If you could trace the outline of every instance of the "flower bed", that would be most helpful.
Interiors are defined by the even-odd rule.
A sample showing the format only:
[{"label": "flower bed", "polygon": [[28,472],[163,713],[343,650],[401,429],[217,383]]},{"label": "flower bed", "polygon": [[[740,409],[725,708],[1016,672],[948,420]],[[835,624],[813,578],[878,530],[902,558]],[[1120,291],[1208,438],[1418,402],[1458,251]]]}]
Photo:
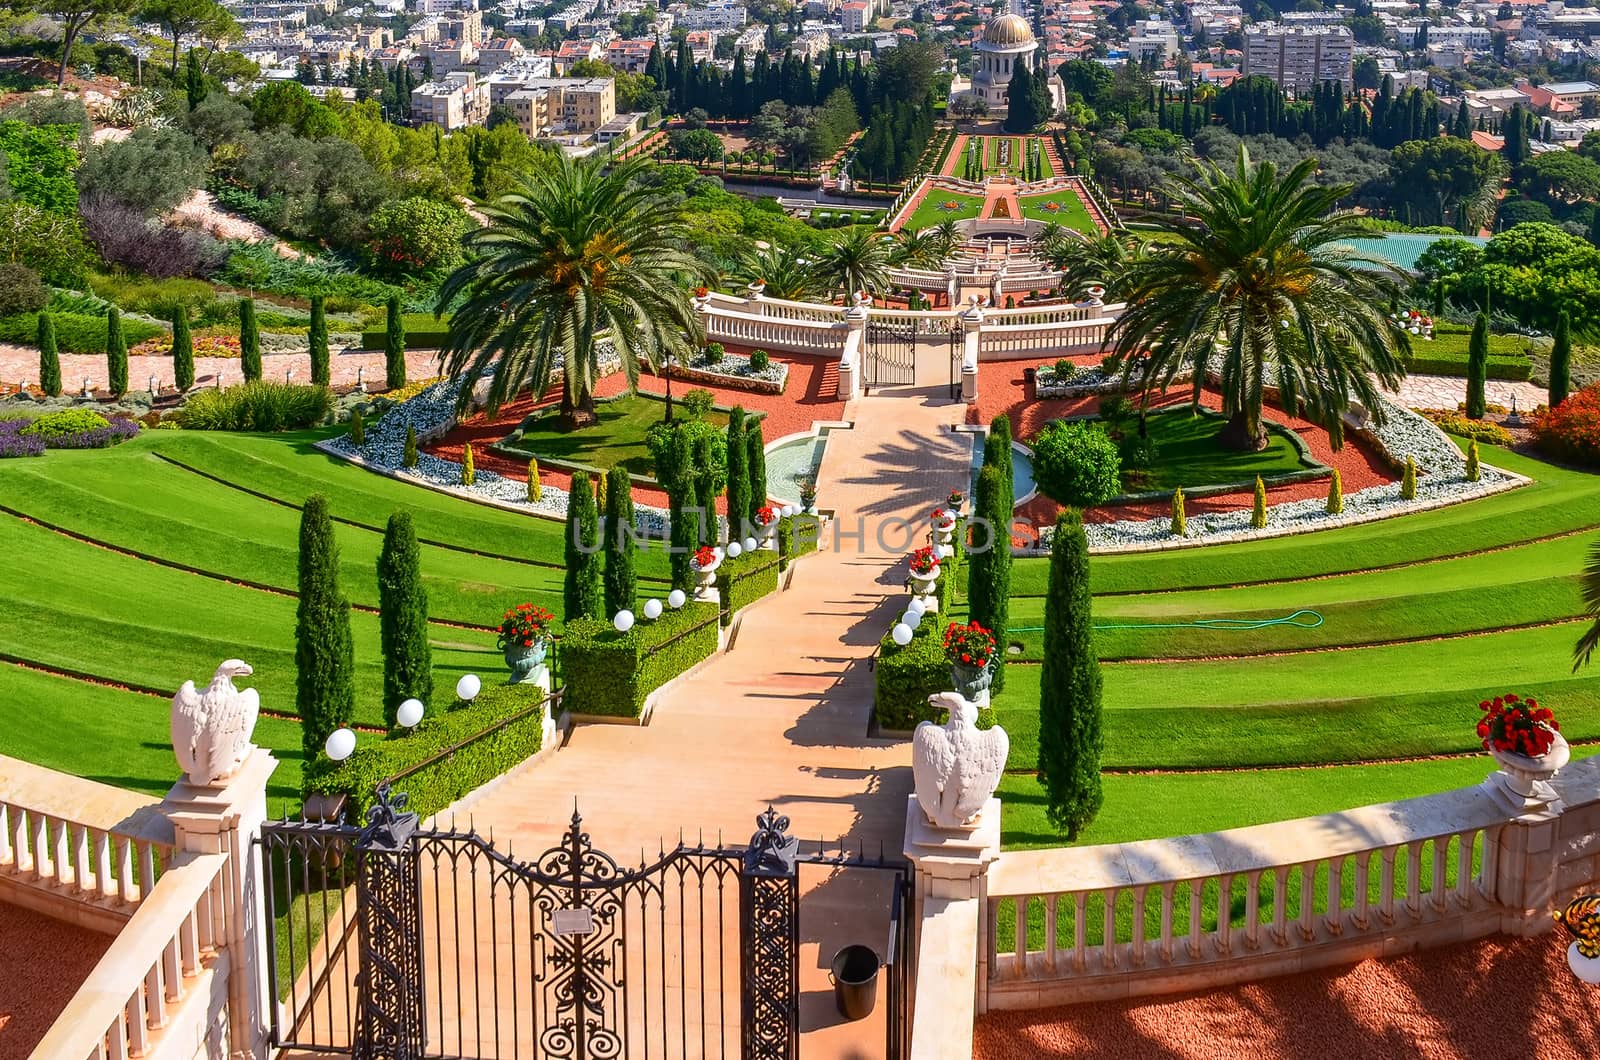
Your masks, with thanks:
[{"label": "flower bed", "polygon": [[1591,466],[1600,464],[1600,384],[1594,384],[1570,395],[1556,409],[1547,409],[1534,416],[1532,426],[1535,441],[1541,449],[1560,458]]},{"label": "flower bed", "polygon": [[[236,359],[240,357],[240,345],[238,337],[234,334],[216,335],[193,335],[191,341],[193,357],[216,357]],[[171,356],[173,342],[169,333],[140,343],[128,351],[131,356]]]},{"label": "flower bed", "polygon": [[1423,409],[1418,412],[1443,430],[1458,436],[1476,440],[1481,443],[1509,447],[1514,443],[1510,435],[1502,426],[1486,420],[1471,419],[1456,410]]},{"label": "flower bed", "polygon": [[0,457],[40,456],[45,449],[83,449],[106,448],[136,436],[141,428],[137,421],[125,418],[108,419],[88,409],[71,408],[45,414],[34,419],[16,419],[0,420]]},{"label": "flower bed", "polygon": [[786,386],[789,372],[788,365],[780,361],[770,360],[765,370],[757,370],[751,365],[751,357],[725,352],[718,361],[712,361],[706,351],[702,350],[686,364],[679,362],[669,372],[674,379],[745,390],[758,393],[782,394]]},{"label": "flower bed", "polygon": [[[1120,393],[1123,389],[1123,377],[1121,371],[1107,372],[1100,366],[1079,367],[1067,378],[1059,378],[1054,365],[1043,365],[1034,370],[1035,395],[1040,400],[1076,398],[1096,394]],[[1172,385],[1187,384],[1193,377],[1192,371],[1184,371],[1175,376]]]}]

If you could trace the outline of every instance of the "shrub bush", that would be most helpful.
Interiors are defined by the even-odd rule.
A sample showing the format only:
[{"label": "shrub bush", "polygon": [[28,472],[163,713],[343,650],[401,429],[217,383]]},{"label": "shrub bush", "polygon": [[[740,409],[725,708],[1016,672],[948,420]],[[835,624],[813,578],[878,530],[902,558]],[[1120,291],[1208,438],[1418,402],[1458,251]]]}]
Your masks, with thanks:
[{"label": "shrub bush", "polygon": [[1423,414],[1445,431],[1465,438],[1508,447],[1512,444],[1511,436],[1503,427],[1488,420],[1475,420],[1454,412],[1443,410],[1423,410]]},{"label": "shrub bush", "polygon": [[564,689],[563,707],[574,714],[638,718],[648,694],[718,650],[718,611],[710,604],[691,602],[678,610],[667,610],[655,622],[641,619],[626,633],[618,633],[608,621],[582,618],[567,624],[559,647]]},{"label": "shrub bush", "polygon": [[881,642],[875,670],[874,714],[880,728],[895,731],[912,730],[921,720],[933,720],[933,713],[927,701],[931,694],[952,690],[951,668],[944,651],[939,615],[925,617],[914,631],[912,640],[905,646],[896,645],[891,636],[886,635]]},{"label": "shrub bush", "polygon": [[[449,318],[437,319],[430,314],[404,313],[401,317],[405,349],[429,349],[441,347],[449,340]],[[388,327],[381,322],[362,332],[361,347],[368,350],[386,350],[388,342]]]},{"label": "shrub bush", "polygon": [[724,360],[725,352],[725,348],[722,343],[712,342],[707,345],[704,349],[705,360],[710,364],[719,364]]},{"label": "shrub bush", "polygon": [[413,731],[399,731],[382,740],[364,739],[358,749],[341,764],[319,755],[306,767],[303,783],[304,794],[346,795],[348,819],[362,821],[378,784],[444,752],[451,751],[425,767],[407,774],[400,786],[409,796],[409,808],[425,817],[440,810],[537,753],[542,746],[543,691],[532,684],[486,685],[470,704],[458,700],[451,709],[428,715]]},{"label": "shrub bush", "polygon": [[137,435],[140,428],[138,422],[127,418],[107,419],[88,409],[74,408],[45,414],[31,421],[8,421],[16,426],[7,429],[16,439],[8,448],[14,450],[6,455],[38,455],[37,449],[85,449],[110,447]]},{"label": "shrub bush", "polygon": [[26,427],[22,429],[22,433],[39,437],[48,442],[68,436],[108,427],[110,420],[87,408],[69,408],[58,411],[47,413],[36,418]]},{"label": "shrub bush", "polygon": [[784,517],[779,520],[777,535],[780,560],[779,571],[784,571],[796,558],[816,551],[820,540],[821,524],[819,517],[802,514]]},{"label": "shrub bush", "polygon": [[38,273],[25,265],[0,262],[0,317],[39,312],[48,304],[49,294]]},{"label": "shrub bush", "polygon": [[1054,378],[1056,382],[1064,382],[1071,379],[1076,373],[1077,369],[1075,364],[1067,358],[1061,358],[1056,361],[1053,367]]},{"label": "shrub bush", "polygon": [[758,373],[767,371],[770,366],[770,356],[766,350],[762,349],[756,349],[751,352],[749,359],[750,366],[753,371]]},{"label": "shrub bush", "polygon": [[777,552],[758,550],[744,553],[737,557],[725,557],[716,572],[716,580],[721,596],[721,624],[726,627],[731,624],[733,616],[744,607],[777,590],[781,559]]},{"label": "shrub bush", "polygon": [[684,411],[692,419],[699,419],[705,416],[713,407],[715,403],[715,396],[711,391],[701,388],[693,388],[683,395],[680,403]]},{"label": "shrub bush", "polygon": [[[103,315],[51,311],[58,348],[61,352],[102,355],[107,351],[106,319]],[[37,313],[29,312],[0,318],[0,341],[29,345],[36,343],[38,330]],[[159,326],[139,319],[125,318],[123,322],[123,334],[129,346],[167,333]]]},{"label": "shrub bush", "polygon": [[1543,410],[1534,416],[1532,426],[1535,442],[1544,451],[1559,458],[1586,465],[1600,465],[1600,384],[1594,384],[1572,393],[1556,408]]},{"label": "shrub bush", "polygon": [[23,419],[0,420],[0,459],[43,456],[45,448],[43,439],[37,436],[23,434],[22,430],[30,421]]},{"label": "shrub bush", "polygon": [[180,412],[179,421],[184,429],[269,432],[302,429],[316,425],[328,417],[333,405],[333,395],[326,387],[258,380],[223,390],[207,389],[193,393]]},{"label": "shrub bush", "polygon": [[1119,494],[1121,462],[1115,444],[1100,426],[1077,422],[1053,421],[1046,426],[1033,441],[1035,478],[1041,490],[1059,502],[1072,507],[1089,508],[1106,502]]}]

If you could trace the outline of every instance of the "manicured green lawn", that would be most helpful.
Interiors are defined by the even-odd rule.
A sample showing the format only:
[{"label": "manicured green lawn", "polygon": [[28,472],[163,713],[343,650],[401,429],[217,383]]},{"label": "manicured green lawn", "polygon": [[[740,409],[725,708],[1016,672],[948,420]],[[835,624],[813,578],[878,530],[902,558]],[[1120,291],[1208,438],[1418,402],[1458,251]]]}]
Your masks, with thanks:
[{"label": "manicured green lawn", "polygon": [[[1098,233],[1098,229],[1076,192],[1069,188],[1039,195],[1019,196],[1018,204],[1024,218],[1056,223],[1092,236]],[[1048,208],[1052,203],[1056,206],[1055,211]]]},{"label": "manicured green lawn", "polygon": [[1216,437],[1226,421],[1218,417],[1178,410],[1147,417],[1147,431],[1157,447],[1156,463],[1146,472],[1136,474],[1125,471],[1124,482],[1130,492],[1231,484],[1252,485],[1257,475],[1267,478],[1315,467],[1303,459],[1284,428],[1268,423],[1269,446],[1257,453],[1243,453],[1221,447]]},{"label": "manicured green lawn", "polygon": [[978,217],[984,203],[984,197],[957,193],[938,188],[930,188],[925,198],[902,227],[915,231],[938,224],[946,220],[960,220]]},{"label": "manicured green lawn", "polygon": [[[632,475],[654,476],[654,460],[645,442],[647,429],[664,420],[665,402],[643,395],[630,395],[596,403],[599,424],[576,431],[562,430],[557,423],[557,411],[553,409],[534,414],[524,421],[520,438],[504,443],[507,447],[534,456],[581,463],[607,469],[620,465]],[[712,410],[703,417],[717,427],[725,428],[728,421],[727,413]],[[674,414],[683,415],[681,408]]]}]

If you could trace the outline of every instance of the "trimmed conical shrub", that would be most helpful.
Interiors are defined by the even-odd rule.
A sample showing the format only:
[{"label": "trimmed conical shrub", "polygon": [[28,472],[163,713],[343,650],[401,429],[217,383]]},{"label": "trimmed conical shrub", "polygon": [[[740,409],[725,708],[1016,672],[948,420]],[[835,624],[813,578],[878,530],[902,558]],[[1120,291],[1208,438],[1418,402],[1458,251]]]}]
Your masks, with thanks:
[{"label": "trimmed conical shrub", "polygon": [[305,503],[300,524],[297,619],[296,624],[296,710],[301,720],[303,749],[308,761],[321,752],[328,735],[351,720],[354,711],[353,646],[349,621],[349,605],[339,588],[339,553],[326,497],[312,494]]},{"label": "trimmed conical shrub", "polygon": [[246,298],[239,301],[240,325],[240,352],[241,372],[245,382],[257,381],[262,378],[262,364],[259,331],[256,319],[255,306],[253,298]]},{"label": "trimmed conical shrub", "polygon": [[187,392],[194,385],[194,366],[193,347],[187,307],[180,304],[174,311],[172,318],[172,364],[175,386],[181,392]]},{"label": "trimmed conical shrub", "polygon": [[1255,529],[1264,529],[1267,524],[1267,498],[1263,479],[1258,475],[1255,480],[1251,527]]},{"label": "trimmed conical shrub", "polygon": [[1331,471],[1329,491],[1325,507],[1327,514],[1336,515],[1343,513],[1344,505],[1342,491],[1342,478],[1339,469],[1335,468]]},{"label": "trimmed conical shrub", "polygon": [[668,452],[668,468],[657,467],[658,478],[669,493],[669,560],[673,588],[687,591],[693,588],[695,581],[691,567],[692,556],[699,543],[699,527],[689,509],[695,504],[696,482],[693,445],[684,429],[673,429]]},{"label": "trimmed conical shrub", "polygon": [[1571,380],[1571,354],[1570,315],[1564,310],[1558,315],[1550,358],[1548,406],[1553,409],[1564,401],[1570,392]]},{"label": "trimmed conical shrub", "polygon": [[1038,778],[1045,791],[1047,817],[1072,842],[1094,818],[1104,801],[1099,768],[1103,742],[1101,711],[1102,678],[1093,636],[1087,538],[1078,512],[1068,509],[1059,516],[1052,545],[1049,580],[1045,604],[1043,659],[1041,674]]},{"label": "trimmed conical shrub", "polygon": [[114,304],[107,309],[107,335],[106,348],[108,388],[114,398],[120,398],[126,394],[128,389],[128,351],[119,309]]},{"label": "trimmed conical shrub", "polygon": [[585,471],[576,471],[572,477],[565,534],[564,621],[569,622],[581,618],[604,618],[599,523],[590,475]]},{"label": "trimmed conical shrub", "polygon": [[472,446],[469,442],[463,449],[463,456],[461,464],[460,481],[461,486],[471,486],[475,484],[475,464]]},{"label": "trimmed conical shrub", "polygon": [[385,351],[386,385],[391,391],[406,386],[405,336],[404,319],[399,295],[391,295],[387,303]]},{"label": "trimmed conical shrub", "polygon": [[1472,439],[1469,443],[1466,458],[1465,476],[1468,481],[1478,482],[1481,477],[1481,470],[1479,449],[1477,439]]},{"label": "trimmed conical shrub", "polygon": [[527,499],[531,502],[539,502],[542,498],[542,488],[538,463],[536,458],[530,458],[528,466],[528,480]]},{"label": "trimmed conical shrub", "polygon": [[53,319],[48,312],[39,312],[36,333],[36,342],[40,350],[39,361],[40,388],[47,396],[60,396],[62,392],[61,374],[58,345],[54,328]]},{"label": "trimmed conical shrub", "polygon": [[1486,385],[1489,350],[1488,331],[1489,323],[1487,314],[1479,313],[1469,340],[1465,413],[1471,419],[1482,419],[1486,413]]},{"label": "trimmed conical shrub", "polygon": [[351,412],[349,434],[353,446],[361,447],[365,444],[364,431],[364,419],[360,409],[356,408]]},{"label": "trimmed conical shrub", "polygon": [[748,451],[745,436],[744,411],[741,406],[735,406],[730,412],[727,430],[727,482],[726,491],[729,541],[743,538],[743,523],[749,508]]},{"label": "trimmed conical shrub", "polygon": [[608,471],[606,495],[604,595],[606,612],[613,615],[621,609],[633,609],[636,594],[635,545],[633,534],[634,506],[631,491],[631,482],[625,469],[619,466]]},{"label": "trimmed conical shrub", "polygon": [[757,513],[761,507],[766,506],[768,498],[763,434],[760,421],[752,421],[747,424],[747,466],[749,486],[747,510],[744,514],[751,524],[755,526]]},{"label": "trimmed conical shrub", "polygon": [[991,422],[990,431],[985,441],[983,464],[1000,468],[1006,480],[1008,495],[1014,498],[1014,471],[1012,457],[1012,434],[1011,423],[1008,415],[1002,414],[995,417]]},{"label": "trimmed conical shrub", "polygon": [[1174,490],[1171,502],[1171,521],[1170,530],[1173,535],[1181,537],[1186,536],[1186,523],[1185,500],[1181,487]]},{"label": "trimmed conical shrub", "polygon": [[1003,688],[1006,640],[1009,614],[1011,557],[1005,476],[998,467],[986,466],[980,470],[974,500],[974,513],[991,527],[990,548],[969,554],[968,591],[969,618],[994,633],[998,648],[994,669],[993,687],[996,692]]},{"label": "trimmed conical shrub", "polygon": [[[694,442],[693,459],[693,473],[694,507],[698,510],[695,517],[697,543],[702,546],[715,544],[718,539],[715,482],[713,459],[713,443],[710,435],[702,434]],[[734,540],[740,516],[735,514],[730,498],[728,514],[729,540]]]},{"label": "trimmed conical shrub", "polygon": [[418,461],[418,451],[416,434],[413,426],[408,425],[405,438],[402,459],[403,466],[407,468],[416,468]]},{"label": "trimmed conical shrub", "polygon": [[426,704],[430,703],[433,691],[427,596],[420,572],[420,553],[410,514],[397,511],[390,516],[377,565],[378,586],[380,597],[380,629],[384,668],[384,711],[386,724],[392,729],[397,725],[396,713],[400,704],[408,698],[416,698]]},{"label": "trimmed conical shrub", "polygon": [[331,381],[329,339],[325,311],[325,299],[322,294],[311,295],[310,304],[310,321],[308,333],[311,382],[316,385],[329,385]]},{"label": "trimmed conical shrub", "polygon": [[1400,487],[1400,498],[1406,500],[1414,499],[1416,495],[1416,467],[1413,456],[1407,455]]}]

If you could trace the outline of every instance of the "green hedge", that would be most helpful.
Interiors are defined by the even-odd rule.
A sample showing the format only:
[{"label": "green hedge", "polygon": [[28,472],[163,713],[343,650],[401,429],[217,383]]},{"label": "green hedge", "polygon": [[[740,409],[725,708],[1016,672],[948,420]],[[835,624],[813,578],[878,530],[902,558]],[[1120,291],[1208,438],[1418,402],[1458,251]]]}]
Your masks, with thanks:
[{"label": "green hedge", "polygon": [[321,755],[304,770],[303,794],[346,795],[346,814],[349,820],[362,821],[378,784],[452,747],[457,749],[440,760],[394,782],[395,789],[409,795],[408,808],[426,818],[537,753],[542,743],[542,712],[537,708],[545,693],[535,685],[487,685],[469,705],[458,700],[454,709],[428,716],[410,733],[399,732],[385,739],[364,735],[354,755],[338,764]]},{"label": "green hedge", "polygon": [[[1413,374],[1420,374],[1465,377],[1467,373],[1467,358],[1463,356],[1425,354],[1413,355],[1408,364],[1408,371]],[[1531,378],[1533,365],[1526,357],[1506,358],[1491,355],[1487,363],[1487,378],[1499,380],[1526,381]]]},{"label": "green hedge", "polygon": [[778,529],[778,538],[780,562],[779,567],[780,572],[786,569],[793,560],[817,550],[821,529],[820,517],[800,514],[781,518]]},{"label": "green hedge", "polygon": [[[405,345],[407,349],[429,349],[442,347],[448,340],[449,318],[437,319],[431,314],[406,313],[402,315],[405,332]],[[381,324],[376,327],[362,332],[362,350],[381,350],[386,348],[387,336],[387,324]]]},{"label": "green hedge", "polygon": [[721,624],[725,627],[730,625],[734,614],[767,594],[777,591],[781,559],[777,552],[757,550],[737,557],[725,557],[717,571],[717,583],[721,597]]},{"label": "green hedge", "polygon": [[910,730],[923,720],[935,720],[927,702],[929,695],[952,690],[951,667],[945,657],[942,641],[945,621],[936,615],[929,615],[916,627],[912,641],[903,647],[894,643],[891,635],[886,635],[880,643],[875,670],[875,716],[880,729],[899,731]]},{"label": "green hedge", "polygon": [[[105,316],[60,312],[51,312],[59,350],[66,353],[93,354],[103,355],[106,351],[107,325]],[[37,313],[25,313],[0,318],[0,341],[33,347],[37,337]],[[165,334],[164,328],[126,315],[121,322],[127,345],[131,348],[148,339]]]},{"label": "green hedge", "polygon": [[563,709],[581,715],[639,718],[647,695],[718,650],[718,615],[712,604],[690,602],[680,609],[666,611],[655,622],[640,618],[628,633],[618,633],[609,622],[581,618],[567,624],[559,646],[564,688]]}]

